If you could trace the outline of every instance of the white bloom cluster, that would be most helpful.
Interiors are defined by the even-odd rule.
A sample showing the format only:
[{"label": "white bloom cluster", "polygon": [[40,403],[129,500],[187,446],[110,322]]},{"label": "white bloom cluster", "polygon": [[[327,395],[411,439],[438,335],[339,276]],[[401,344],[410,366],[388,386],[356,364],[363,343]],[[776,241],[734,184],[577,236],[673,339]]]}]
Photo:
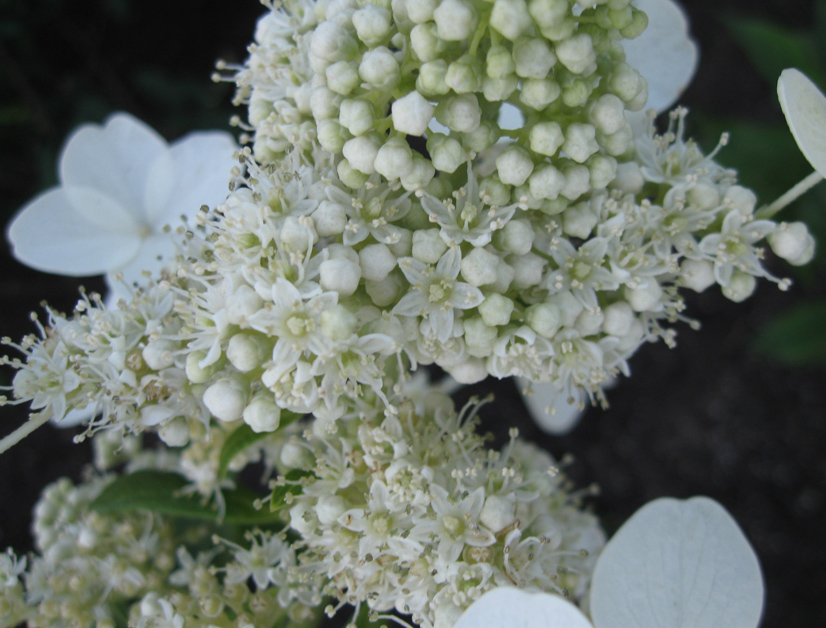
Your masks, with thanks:
[{"label": "white bloom cluster", "polygon": [[580,598],[586,590],[596,555],[605,541],[596,519],[581,510],[578,496],[569,492],[568,483],[547,454],[516,439],[516,433],[501,452],[489,450],[475,430],[478,401],[456,414],[451,400],[444,394],[434,392],[398,402],[399,415],[386,417],[378,403],[358,400],[352,413],[336,422],[318,421],[304,438],[293,438],[283,446],[280,456],[282,469],[289,469],[280,485],[300,484],[300,491],[293,495],[289,511],[291,527],[301,535],[297,573],[306,578],[323,573],[330,581],[324,592],[344,603],[365,604],[376,614],[394,609],[426,627],[449,628],[463,609],[492,587],[514,585]]},{"label": "white bloom cluster", "polygon": [[[620,40],[639,36],[648,24],[645,14],[626,0],[590,2],[571,0],[500,0],[481,4],[463,0],[403,0],[391,2],[294,0],[270,5],[271,12],[260,19],[247,65],[237,69],[238,102],[248,103],[257,161],[275,163],[292,147],[310,153],[315,141],[328,153],[344,156],[337,164],[339,176],[348,186],[359,189],[374,172],[413,191],[425,187],[435,174],[461,172],[466,161],[505,138],[510,141],[485,181],[510,189],[530,185],[518,191],[538,201],[547,196],[548,177],[578,179],[582,172],[598,181],[614,176],[616,158],[628,150],[632,134],[623,112],[642,109],[648,97],[646,81],[626,62]],[[408,137],[426,138],[427,156],[410,148]],[[522,130],[500,122],[500,112],[505,119],[517,116],[527,122]]]}]

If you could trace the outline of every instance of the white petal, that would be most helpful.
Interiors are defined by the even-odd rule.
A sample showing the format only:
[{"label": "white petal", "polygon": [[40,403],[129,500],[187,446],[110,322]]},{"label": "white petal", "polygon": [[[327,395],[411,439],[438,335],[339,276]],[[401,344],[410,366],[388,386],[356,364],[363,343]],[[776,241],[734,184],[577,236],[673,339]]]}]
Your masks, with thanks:
[{"label": "white petal", "polygon": [[625,523],[606,546],[596,565],[591,592],[591,615],[596,628],[756,628],[760,618],[763,600],[763,583],[757,557],[736,523],[724,508],[710,498],[696,497],[687,501],[665,498],[656,500],[644,506]]},{"label": "white petal", "polygon": [[144,210],[146,206],[145,189],[152,164],[169,149],[164,140],[155,131],[132,116],[119,112],[108,118],[104,127],[93,125],[83,125],[71,135],[61,155],[59,174],[63,185],[96,189],[115,200],[128,210],[138,222],[143,224],[147,222]]},{"label": "white petal", "polygon": [[623,41],[627,62],[641,73],[648,83],[649,98],[646,106],[661,112],[669,108],[679,97],[688,85],[696,72],[698,57],[698,48],[689,35],[687,18],[679,5],[671,0],[637,0],[635,5],[649,16],[649,25],[637,39]]},{"label": "white petal", "polygon": [[125,265],[113,269],[111,273],[120,272],[123,276],[123,281],[128,285],[147,283],[143,277],[143,272],[148,272],[154,277],[158,276],[161,269],[168,265],[177,253],[173,234],[160,233],[151,235],[141,240],[141,244],[136,256]]},{"label": "white petal", "polygon": [[[138,234],[130,230],[129,216],[121,206],[93,190],[72,189],[71,196],[65,189],[55,188],[37,197],[18,214],[10,226],[8,233],[15,257],[23,263],[42,271],[72,276],[88,276],[102,274],[127,263],[137,254],[141,241]],[[83,199],[89,200],[82,207],[95,207],[95,212],[79,212],[76,203]],[[106,228],[118,225],[124,226],[124,222],[119,222],[118,217],[125,219],[126,229]],[[88,218],[90,213],[95,216],[94,222]]]},{"label": "white petal", "polygon": [[592,628],[591,624],[575,605],[558,596],[545,593],[530,593],[511,587],[499,587],[485,593],[464,612],[455,624],[453,628]]},{"label": "white petal", "polygon": [[821,175],[826,176],[826,96],[802,73],[796,69],[787,69],[782,72],[778,82],[778,93],[780,104],[792,133],[800,149],[809,162]]},{"label": "white petal", "polygon": [[154,164],[148,180],[146,195],[153,200],[146,209],[151,224],[158,225],[169,224],[176,227],[182,215],[193,217],[203,204],[214,207],[223,201],[229,193],[230,171],[237,163],[233,156],[238,147],[231,135],[223,132],[196,132],[188,135],[172,144],[169,154],[170,170],[165,171],[162,165],[165,161],[162,157]]},{"label": "white petal", "polygon": [[[532,383],[526,379],[517,377],[515,382],[532,417],[540,428],[545,432],[556,435],[564,435],[572,430],[584,413],[584,408],[579,408],[583,403],[583,395],[578,392],[577,397],[571,402],[567,394],[559,390],[554,383]],[[532,394],[526,396],[523,392],[527,387],[533,390]],[[546,412],[549,407],[554,409],[553,415]]]}]

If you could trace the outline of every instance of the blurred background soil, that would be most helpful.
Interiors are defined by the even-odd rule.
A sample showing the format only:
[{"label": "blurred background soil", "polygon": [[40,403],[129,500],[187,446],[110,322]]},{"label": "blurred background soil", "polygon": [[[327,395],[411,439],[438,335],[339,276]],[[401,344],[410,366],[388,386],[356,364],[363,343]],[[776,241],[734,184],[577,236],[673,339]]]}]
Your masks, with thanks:
[{"label": "blurred background soil", "polygon": [[[570,452],[576,459],[567,469],[579,486],[600,485],[600,494],[590,502],[611,531],[646,501],[662,496],[708,495],[720,501],[738,521],[760,556],[767,590],[763,628],[800,628],[826,624],[826,370],[815,360],[793,367],[753,350],[754,339],[765,325],[796,305],[824,295],[823,264],[793,276],[795,284],[787,294],[763,281],[754,297],[739,305],[729,302],[713,289],[689,299],[687,314],[703,323],[699,332],[680,324],[677,348],[669,350],[662,343],[643,347],[631,362],[632,375],[609,392],[610,409],[591,408],[577,427],[563,438],[544,435],[530,420],[512,383],[488,381],[460,392],[459,397],[496,392],[496,400],[483,411],[485,427],[501,435],[517,416],[522,434],[559,456]],[[0,219],[4,224],[26,201],[56,182],[55,165],[64,137],[80,122],[100,122],[111,112],[123,109],[146,121],[170,140],[196,129],[223,128],[232,114],[230,85],[214,85],[209,79],[216,58],[242,62],[261,6],[253,0],[236,1],[198,0],[95,0],[0,0]],[[773,88],[732,34],[734,21],[752,17],[791,31],[811,31],[824,14],[813,0],[685,0],[702,53],[698,73],[682,102],[692,110],[691,128],[708,152],[716,143],[715,133],[700,134],[701,128],[733,130],[731,145],[719,155],[724,164],[729,150],[737,162],[737,129],[743,120],[781,130],[782,118]],[[65,475],[78,480],[90,455],[89,446],[72,444],[73,431],[44,428],[0,458],[0,548],[31,549],[30,512],[43,486]],[[45,299],[58,310],[71,311],[80,284],[101,291],[100,279],[77,280],[38,273],[14,262],[4,241],[0,245],[0,333],[18,340],[33,329],[28,315]],[[770,177],[785,158],[771,152],[755,166],[757,175]],[[26,418],[23,408],[2,409],[3,435]],[[773,273],[785,277],[794,271],[777,259],[766,262]],[[11,374],[2,372],[0,380],[7,385]]]}]

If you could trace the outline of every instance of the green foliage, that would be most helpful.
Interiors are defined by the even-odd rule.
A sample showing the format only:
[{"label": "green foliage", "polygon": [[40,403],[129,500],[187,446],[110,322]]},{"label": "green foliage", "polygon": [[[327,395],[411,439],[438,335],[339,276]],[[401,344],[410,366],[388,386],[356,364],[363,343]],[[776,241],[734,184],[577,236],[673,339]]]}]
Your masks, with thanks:
[{"label": "green foliage", "polygon": [[753,350],[790,366],[826,366],[826,300],[819,300],[799,305],[778,317],[763,328],[753,343]]},{"label": "green foliage", "polygon": [[184,477],[175,473],[155,470],[142,470],[126,475],[120,476],[110,483],[92,503],[91,508],[103,515],[112,515],[120,512],[138,509],[145,509],[167,516],[227,523],[251,525],[271,523],[280,519],[265,509],[257,509],[253,506],[258,497],[251,491],[243,487],[230,491],[224,491],[225,511],[222,518],[218,506],[206,502],[198,496],[183,493],[189,483]]},{"label": "green foliage", "polygon": [[301,493],[303,488],[301,480],[312,475],[311,472],[298,469],[294,469],[287,472],[283,479],[276,485],[272,493],[270,501],[270,512],[277,512],[282,508],[290,503],[290,496]]},{"label": "green foliage", "polygon": [[[260,433],[255,433],[248,425],[243,424],[234,431],[226,440],[222,448],[219,459],[218,477],[222,481],[227,475],[230,464],[234,458],[248,447],[273,434],[268,432]],[[287,411],[282,411],[280,428],[282,428],[294,422],[300,418],[300,415]]]}]

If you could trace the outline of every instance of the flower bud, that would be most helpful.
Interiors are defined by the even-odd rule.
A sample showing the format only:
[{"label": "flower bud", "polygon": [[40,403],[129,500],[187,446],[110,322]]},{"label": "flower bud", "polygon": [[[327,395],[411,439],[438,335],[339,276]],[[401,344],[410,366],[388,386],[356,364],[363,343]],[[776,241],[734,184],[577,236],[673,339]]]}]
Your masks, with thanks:
[{"label": "flower bud", "polygon": [[435,134],[428,139],[427,146],[434,168],[442,172],[451,173],[455,172],[459,167],[466,163],[468,157],[460,142],[455,139],[446,136],[442,134]]},{"label": "flower bud", "polygon": [[485,324],[481,317],[472,317],[463,321],[465,343],[469,354],[475,357],[483,358],[490,355],[494,344],[498,336],[498,330],[494,327],[489,326]]},{"label": "flower bud", "polygon": [[532,25],[532,21],[525,0],[495,0],[490,17],[490,26],[509,40],[514,41],[527,31]]},{"label": "flower bud", "polygon": [[626,162],[618,164],[616,177],[610,185],[626,193],[635,194],[639,193],[643,188],[645,181],[642,175],[639,165],[634,162]]},{"label": "flower bud", "polygon": [[555,48],[558,59],[568,70],[575,74],[591,74],[596,68],[596,56],[591,37],[585,33],[580,33],[562,41],[556,44]]},{"label": "flower bud", "polygon": [[498,256],[481,247],[475,247],[472,251],[463,258],[461,262],[461,273],[465,280],[470,284],[477,287],[495,282],[497,276],[496,267],[500,260]]},{"label": "flower bud", "polygon": [[358,252],[362,275],[366,279],[372,281],[381,281],[397,266],[397,260],[386,244],[381,243],[377,243],[366,246]]},{"label": "flower bud", "polygon": [[318,236],[312,223],[312,219],[308,217],[288,216],[283,223],[280,234],[280,239],[285,248],[295,251],[305,251],[318,241]]},{"label": "flower bud", "polygon": [[338,121],[331,119],[324,119],[317,122],[317,138],[322,148],[327,151],[332,153],[336,153],[341,151],[347,139],[347,133]]},{"label": "flower bud", "polygon": [[310,450],[299,443],[295,441],[290,441],[284,445],[281,451],[280,458],[281,463],[286,469],[299,468],[311,468],[315,461],[313,456]]},{"label": "flower bud", "polygon": [[358,72],[350,61],[338,61],[327,67],[325,73],[328,88],[334,92],[343,96],[350,94],[360,83],[360,78]]},{"label": "flower bud", "polygon": [[226,352],[227,358],[234,367],[244,374],[261,366],[272,353],[272,347],[265,337],[253,332],[242,332],[233,336],[229,341]]},{"label": "flower bud", "polygon": [[515,91],[519,84],[518,77],[514,76],[499,78],[494,78],[486,77],[483,81],[483,96],[490,102],[498,102],[506,100]]},{"label": "flower bud", "polygon": [[433,18],[436,23],[438,36],[445,41],[460,41],[469,39],[476,29],[478,18],[476,10],[468,0],[443,0],[433,12]]},{"label": "flower bud", "polygon": [[476,358],[466,358],[458,364],[449,369],[449,373],[454,380],[461,384],[472,384],[477,383],[485,379],[489,375],[484,360]]},{"label": "flower bud", "polygon": [[396,136],[389,139],[379,150],[376,157],[374,165],[376,171],[390,181],[396,180],[408,172],[413,166],[413,155],[412,151],[404,138]]},{"label": "flower bud", "polygon": [[800,222],[784,223],[779,224],[775,231],[766,237],[775,254],[792,264],[798,266],[808,263],[814,257],[815,249],[815,241],[809,232],[805,223]]},{"label": "flower bud", "polygon": [[516,186],[520,186],[527,180],[534,168],[534,163],[527,151],[519,146],[513,146],[508,148],[497,157],[495,161],[499,178],[503,183]]},{"label": "flower bud", "polygon": [[573,295],[570,291],[565,291],[550,296],[545,302],[552,303],[559,308],[561,325],[567,327],[573,327],[577,318],[584,309],[584,306]]},{"label": "flower bud", "polygon": [[524,38],[515,43],[513,50],[513,59],[515,63],[515,73],[523,78],[544,79],[546,78],[557,59],[544,39],[537,38]]},{"label": "flower bud", "polygon": [[638,312],[649,311],[655,311],[660,302],[663,293],[659,284],[655,278],[649,278],[645,285],[636,289],[625,286],[624,291],[624,295],[633,309]]},{"label": "flower bud", "polygon": [[354,168],[346,158],[345,160],[340,161],[336,169],[339,178],[345,185],[354,189],[359,189],[366,183],[369,178],[368,175]]},{"label": "flower bud", "polygon": [[317,58],[332,62],[349,59],[353,57],[358,51],[358,45],[344,27],[332,21],[324,21],[313,30],[310,46],[310,53]]},{"label": "flower bud", "polygon": [[436,33],[435,25],[430,24],[420,23],[411,30],[410,37],[410,44],[416,56],[423,62],[428,62],[436,60],[443,51],[445,45]]},{"label": "flower bud", "polygon": [[580,165],[567,166],[563,171],[565,178],[565,185],[560,193],[572,202],[590,190],[590,171],[586,166]]},{"label": "flower bud", "polygon": [[526,79],[523,83],[522,89],[520,93],[520,102],[530,107],[539,111],[545,108],[556,100],[559,96],[561,91],[559,86],[556,82],[546,79]]},{"label": "flower bud", "polygon": [[417,24],[421,24],[432,20],[434,11],[439,4],[439,0],[407,0],[405,3],[407,14],[411,21]]},{"label": "flower bud", "polygon": [[525,316],[525,320],[530,327],[539,334],[547,338],[552,338],[559,329],[561,322],[561,313],[558,307],[554,304],[549,302],[539,304],[530,306],[526,309]]},{"label": "flower bud", "polygon": [[394,274],[389,274],[380,281],[367,281],[365,284],[365,290],[370,298],[377,307],[386,307],[390,305],[395,304],[402,292],[403,285],[402,280]]},{"label": "flower bud", "polygon": [[357,328],[358,324],[358,320],[354,314],[342,304],[337,304],[332,307],[322,312],[320,316],[320,325],[322,334],[327,338],[336,341],[342,341],[350,338]]},{"label": "flower bud", "polygon": [[473,92],[479,89],[481,82],[480,70],[477,61],[466,55],[449,64],[445,78],[445,84],[458,94]]},{"label": "flower bud", "polygon": [[599,217],[596,212],[592,209],[588,203],[580,203],[580,204],[570,207],[563,212],[563,231],[568,235],[586,240],[599,222]]},{"label": "flower bud", "polygon": [[610,135],[618,131],[624,127],[626,123],[625,112],[625,106],[622,100],[614,94],[605,94],[591,104],[588,111],[589,121],[602,133]]},{"label": "flower bud", "polygon": [[503,228],[494,234],[494,242],[498,249],[518,255],[524,255],[531,251],[535,236],[533,228],[528,220],[522,219],[512,219]]},{"label": "flower bud", "polygon": [[528,11],[536,22],[542,29],[551,28],[560,24],[570,15],[570,8],[568,0],[530,0],[528,7]]},{"label": "flower bud", "polygon": [[603,312],[599,310],[596,311],[585,309],[577,318],[574,325],[575,329],[579,332],[581,336],[585,337],[594,335],[600,332],[605,318]]},{"label": "flower bud", "polygon": [[355,169],[364,174],[369,175],[375,172],[374,162],[381,144],[380,140],[376,137],[372,135],[362,135],[349,140],[345,143],[342,151],[350,166]]},{"label": "flower bud", "polygon": [[680,274],[683,285],[697,292],[702,292],[715,283],[713,265],[708,260],[699,260],[687,259],[683,261],[680,270]]},{"label": "flower bud", "polygon": [[637,319],[630,305],[624,301],[618,301],[604,308],[604,319],[602,325],[602,329],[606,334],[622,338],[626,336],[631,330],[633,322]]},{"label": "flower bud", "polygon": [[190,439],[190,431],[188,421],[182,417],[177,417],[161,425],[158,429],[158,435],[165,444],[170,447],[181,447],[187,444]]},{"label": "flower bud", "polygon": [[222,421],[230,422],[240,419],[249,397],[249,387],[247,381],[239,375],[221,378],[207,388],[203,395],[203,402],[212,415]]},{"label": "flower bud", "polygon": [[393,102],[391,109],[391,115],[394,128],[398,131],[408,135],[421,136],[427,131],[427,127],[433,117],[434,111],[433,105],[429,102],[417,91],[412,91],[405,96]]},{"label": "flower bud", "polygon": [[608,81],[609,89],[626,103],[633,100],[644,88],[644,80],[636,70],[626,63],[620,63],[615,68]]},{"label": "flower bud", "polygon": [[610,156],[598,154],[592,157],[588,164],[591,186],[597,190],[606,188],[616,177],[618,165],[616,159]]},{"label": "flower bud", "polygon": [[755,193],[749,189],[739,185],[732,185],[725,192],[723,198],[723,202],[729,204],[733,209],[737,209],[739,213],[746,217],[750,217],[753,213],[757,200]]},{"label": "flower bud", "polygon": [[349,260],[343,259],[327,259],[319,266],[320,278],[320,284],[324,290],[333,291],[337,292],[344,297],[352,295],[358,288],[361,276],[361,270],[359,265]]},{"label": "flower bud", "polygon": [[484,302],[478,308],[482,318],[485,324],[492,327],[497,326],[506,325],[509,321],[514,308],[514,302],[510,299],[498,293],[493,293],[486,297]]},{"label": "flower bud", "polygon": [[521,256],[511,256],[508,261],[512,266],[515,272],[513,280],[514,287],[521,289],[540,284],[545,266],[545,260],[542,258],[532,253]]},{"label": "flower bud", "polygon": [[353,136],[359,136],[372,129],[375,123],[375,117],[372,104],[368,101],[361,99],[346,99],[341,104],[339,119],[340,124],[350,132]]},{"label": "flower bud", "polygon": [[435,174],[435,169],[432,163],[419,154],[414,152],[413,157],[413,164],[409,172],[405,173],[399,180],[406,191],[416,191],[425,188],[433,178]]},{"label": "flower bud", "polygon": [[516,66],[512,54],[505,46],[499,45],[494,45],[487,51],[485,69],[488,77],[493,78],[503,78],[515,73]]},{"label": "flower bud", "polygon": [[412,256],[423,263],[436,264],[447,249],[447,246],[441,237],[439,229],[426,229],[413,232],[412,241]]},{"label": "flower bud", "polygon": [[392,21],[392,15],[388,9],[371,4],[369,4],[354,12],[352,18],[352,23],[355,28],[358,38],[368,46],[372,47],[378,44],[389,35]]},{"label": "flower bud", "polygon": [[436,109],[436,117],[438,121],[454,131],[461,132],[472,132],[478,127],[481,121],[481,110],[474,94],[461,94],[449,98],[441,102]]},{"label": "flower bud", "polygon": [[392,52],[386,46],[380,46],[365,53],[362,58],[359,68],[359,74],[362,80],[368,83],[377,89],[386,90],[392,88],[399,82],[400,76],[400,70],[398,62]]},{"label": "flower bud", "polygon": [[194,384],[201,384],[207,382],[217,372],[218,368],[214,363],[203,367],[199,366],[206,358],[208,354],[204,351],[196,351],[187,355],[185,370],[188,380]]},{"label": "flower bud", "polygon": [[491,495],[486,498],[483,507],[479,515],[480,522],[493,532],[497,533],[511,525],[516,521],[514,500],[508,498],[495,495]]},{"label": "flower bud", "polygon": [[311,214],[314,222],[317,234],[321,237],[337,236],[343,232],[347,222],[346,207],[328,200],[322,200],[319,204],[318,208]]},{"label": "flower bud", "polygon": [[156,340],[149,342],[143,350],[141,354],[146,365],[151,369],[157,371],[170,367],[174,364],[174,357],[173,352],[178,348],[177,343],[170,340]]},{"label": "flower bud", "polygon": [[551,156],[555,155],[560,146],[564,143],[565,139],[560,125],[556,122],[541,122],[536,124],[531,128],[529,137],[531,150],[542,155]]},{"label": "flower bud", "polygon": [[738,303],[743,301],[747,298],[752,295],[756,287],[756,279],[753,275],[740,271],[735,270],[732,275],[728,285],[722,287],[722,294],[731,300]]},{"label": "flower bud", "polygon": [[584,163],[588,158],[600,149],[595,139],[596,130],[593,126],[588,124],[572,123],[567,128],[565,132],[565,141],[562,146],[562,148],[568,156],[578,163]]},{"label": "flower bud", "polygon": [[416,90],[425,95],[435,96],[447,94],[450,89],[445,82],[445,78],[447,71],[447,63],[441,58],[421,64],[420,71],[416,83]]}]

